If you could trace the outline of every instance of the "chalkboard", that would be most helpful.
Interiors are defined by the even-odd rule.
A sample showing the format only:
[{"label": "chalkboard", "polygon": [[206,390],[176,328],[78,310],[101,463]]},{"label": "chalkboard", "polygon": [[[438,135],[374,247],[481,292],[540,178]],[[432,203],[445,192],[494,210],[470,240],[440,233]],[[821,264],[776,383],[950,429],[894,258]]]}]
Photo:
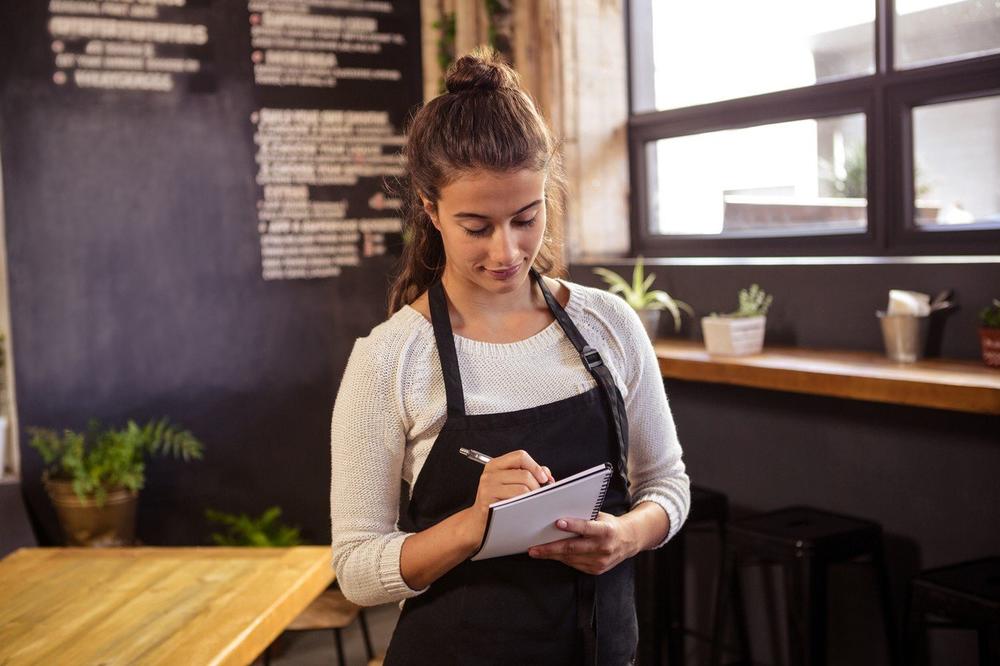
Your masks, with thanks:
[{"label": "chalkboard", "polygon": [[[204,544],[210,530],[203,509],[255,513],[277,504],[310,542],[328,540],[329,420],[332,402],[353,342],[385,317],[387,286],[400,243],[397,203],[383,188],[383,176],[398,173],[399,134],[421,97],[419,3],[352,0],[164,0],[157,2],[79,2],[30,0],[0,8],[0,138],[18,410],[21,427],[82,428],[91,417],[112,424],[167,416],[192,431],[207,445],[203,462],[151,459],[139,507],[138,537],[145,544]],[[43,545],[61,542],[55,518],[40,484],[41,459],[21,436],[22,474],[30,510]]]}]

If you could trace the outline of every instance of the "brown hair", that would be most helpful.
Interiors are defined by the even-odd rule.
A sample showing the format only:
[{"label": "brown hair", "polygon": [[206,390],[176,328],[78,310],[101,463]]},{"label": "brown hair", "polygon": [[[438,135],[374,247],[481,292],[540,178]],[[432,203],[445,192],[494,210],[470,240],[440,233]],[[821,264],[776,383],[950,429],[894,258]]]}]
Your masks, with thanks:
[{"label": "brown hair", "polygon": [[482,47],[456,60],[446,74],[447,92],[430,101],[415,114],[410,123],[403,152],[406,174],[402,182],[404,248],[398,270],[389,291],[389,315],[415,300],[441,276],[445,263],[445,255],[441,237],[422,205],[421,194],[435,205],[443,187],[469,171],[480,169],[509,172],[524,169],[547,171],[546,188],[547,231],[533,267],[541,273],[561,273],[560,250],[561,236],[551,213],[559,211],[563,177],[557,143],[528,93],[521,88],[517,73],[492,49]]}]

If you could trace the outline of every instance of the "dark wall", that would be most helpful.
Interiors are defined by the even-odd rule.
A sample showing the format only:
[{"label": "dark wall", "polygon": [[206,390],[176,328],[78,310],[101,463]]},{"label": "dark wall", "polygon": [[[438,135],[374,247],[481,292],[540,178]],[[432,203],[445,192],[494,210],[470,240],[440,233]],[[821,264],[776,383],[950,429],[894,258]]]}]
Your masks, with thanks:
[{"label": "dark wall", "polygon": [[[214,528],[202,517],[205,507],[257,515],[273,503],[284,507],[284,520],[302,527],[304,538],[317,543],[329,542],[329,416],[338,383],[354,341],[385,317],[387,276],[395,259],[389,255],[365,259],[333,279],[263,281],[257,219],[252,113],[261,100],[252,80],[247,3],[234,0],[192,3],[210,26],[205,77],[167,93],[99,91],[54,86],[45,1],[28,3],[5,3],[0,31],[2,101],[0,119],[6,227],[23,480],[28,504],[43,545],[61,543],[55,516],[40,485],[41,459],[26,443],[25,427],[82,428],[91,417],[113,425],[167,416],[196,434],[206,445],[203,462],[150,459],[139,507],[138,537],[147,545],[200,544]],[[399,3],[409,43],[392,53],[406,64],[401,84],[375,83],[378,92],[365,96],[366,85],[346,81],[332,90],[302,93],[282,89],[281,104],[301,108],[388,109],[397,127],[421,97],[419,15],[415,3]],[[363,202],[382,182],[373,178],[364,183]]]},{"label": "dark wall", "polygon": [[[1000,417],[889,405],[668,379],[666,388],[692,482],[727,493],[737,516],[801,503],[876,520],[885,528],[898,610],[902,611],[903,591],[908,577],[920,569],[1000,553]],[[889,287],[931,292],[954,287],[961,308],[945,322],[942,340],[945,355],[958,358],[979,357],[974,314],[1000,292],[1000,263],[985,264],[903,264],[808,266],[652,266],[657,286],[692,304],[699,314],[735,309],[737,290],[755,281],[774,296],[765,343],[797,344],[804,347],[879,350],[882,344],[874,310],[885,305]],[[835,572],[831,596],[834,663],[881,663],[883,658],[878,616],[873,606],[875,587],[867,571],[857,567]],[[772,660],[774,623],[765,622],[768,598],[758,570],[746,572],[755,658]],[[691,539],[695,558],[694,612],[705,629],[712,582],[712,539]],[[936,663],[975,664],[975,640],[958,632],[935,632]],[[594,286],[603,285],[587,264],[571,266],[572,279]],[[687,320],[680,337],[698,339],[698,327]],[[624,275],[632,267],[611,263]],[[660,331],[670,335],[668,323]]]}]

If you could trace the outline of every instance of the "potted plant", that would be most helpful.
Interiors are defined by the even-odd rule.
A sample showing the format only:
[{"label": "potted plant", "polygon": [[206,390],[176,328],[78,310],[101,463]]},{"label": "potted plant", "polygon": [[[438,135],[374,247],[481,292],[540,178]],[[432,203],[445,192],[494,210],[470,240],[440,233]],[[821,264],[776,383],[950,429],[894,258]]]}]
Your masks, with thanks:
[{"label": "potted plant", "polygon": [[981,324],[979,332],[983,360],[986,365],[993,367],[1000,367],[1000,299],[993,299],[992,304],[980,311],[979,315]]},{"label": "potted plant", "polygon": [[221,546],[288,547],[303,545],[298,528],[285,525],[277,521],[281,514],[281,507],[271,506],[258,518],[253,518],[243,514],[235,515],[208,508],[205,513],[207,520],[226,526],[226,533],[212,533],[210,537],[215,545]]},{"label": "potted plant", "polygon": [[661,312],[666,309],[673,318],[675,332],[680,330],[682,310],[693,318],[695,312],[687,303],[673,298],[664,290],[649,290],[655,279],[655,274],[644,275],[642,256],[639,256],[634,267],[631,285],[618,274],[604,267],[595,268],[594,273],[602,277],[609,286],[608,292],[620,294],[633,309],[637,312],[650,339],[656,339]]},{"label": "potted plant", "polygon": [[141,427],[131,420],[121,429],[102,429],[99,422],[91,421],[86,432],[63,431],[62,435],[50,429],[29,428],[31,446],[39,452],[46,466],[42,475],[43,484],[55,508],[68,545],[103,546],[131,545],[134,541],[135,516],[138,494],[145,482],[145,457],[150,454],[168,454],[188,460],[202,458],[202,444],[189,432],[173,426],[164,418]]},{"label": "potted plant", "polygon": [[773,299],[756,284],[752,284],[748,289],[741,289],[738,294],[739,306],[737,310],[731,313],[719,315],[715,313],[702,319],[702,328],[706,348],[709,354],[724,355],[745,355],[758,353],[762,350],[767,311]]}]

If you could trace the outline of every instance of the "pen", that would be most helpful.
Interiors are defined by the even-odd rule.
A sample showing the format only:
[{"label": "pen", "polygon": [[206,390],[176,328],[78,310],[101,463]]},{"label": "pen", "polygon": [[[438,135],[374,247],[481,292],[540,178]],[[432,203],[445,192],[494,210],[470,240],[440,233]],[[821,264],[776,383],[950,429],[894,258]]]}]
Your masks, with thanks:
[{"label": "pen", "polygon": [[478,462],[484,465],[491,461],[491,457],[477,451],[465,448],[460,448],[459,453],[473,461]]},{"label": "pen", "polygon": [[[459,453],[469,459],[484,465],[491,461],[491,457],[475,450],[464,448],[459,448]],[[551,479],[542,485],[548,485],[554,481]]]}]

